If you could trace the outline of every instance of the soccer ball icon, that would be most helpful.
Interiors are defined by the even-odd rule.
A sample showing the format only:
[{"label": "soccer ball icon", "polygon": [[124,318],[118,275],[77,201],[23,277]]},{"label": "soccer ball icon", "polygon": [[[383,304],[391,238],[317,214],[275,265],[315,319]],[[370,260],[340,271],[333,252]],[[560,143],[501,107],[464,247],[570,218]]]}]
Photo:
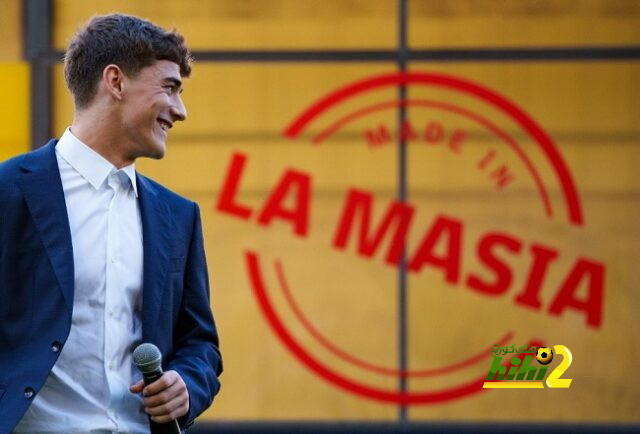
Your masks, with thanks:
[{"label": "soccer ball icon", "polygon": [[541,347],[537,350],[536,355],[536,359],[540,364],[545,365],[549,364],[552,361],[553,357],[553,353],[551,349],[547,347]]}]

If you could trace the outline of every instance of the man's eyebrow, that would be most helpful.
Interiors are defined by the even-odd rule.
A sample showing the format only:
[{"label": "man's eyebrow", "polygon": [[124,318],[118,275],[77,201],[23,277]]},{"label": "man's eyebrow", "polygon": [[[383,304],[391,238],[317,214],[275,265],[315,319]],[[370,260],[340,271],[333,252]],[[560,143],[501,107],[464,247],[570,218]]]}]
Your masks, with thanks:
[{"label": "man's eyebrow", "polygon": [[174,77],[167,77],[162,80],[166,83],[171,83],[174,87],[174,88],[179,90],[181,93],[182,89],[182,81]]}]

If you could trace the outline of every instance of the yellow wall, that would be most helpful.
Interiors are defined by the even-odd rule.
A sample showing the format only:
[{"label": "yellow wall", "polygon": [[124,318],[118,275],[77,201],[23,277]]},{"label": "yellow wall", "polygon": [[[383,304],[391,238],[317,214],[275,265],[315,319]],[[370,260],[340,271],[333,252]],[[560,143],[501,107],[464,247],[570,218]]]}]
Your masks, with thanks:
[{"label": "yellow wall", "polygon": [[550,0],[494,1],[490,0],[433,2],[410,0],[409,43],[415,48],[476,47],[535,47],[630,45],[640,43],[640,34],[637,27],[640,4],[632,0]]},{"label": "yellow wall", "polygon": [[4,0],[2,3],[2,12],[0,15],[0,41],[3,41],[0,45],[0,62],[9,61],[15,61],[21,59],[22,55],[22,0]]},{"label": "yellow wall", "polygon": [[239,1],[210,1],[188,0],[177,2],[168,0],[132,2],[124,0],[97,0],[90,2],[81,2],[73,0],[54,0],[56,7],[54,41],[55,47],[62,48],[75,29],[92,16],[114,12],[127,13],[149,18],[161,26],[180,29],[193,49],[238,49],[257,48],[264,49],[334,47],[347,48],[379,47],[392,48],[396,39],[395,3],[383,0],[347,0],[319,1],[273,0],[268,2],[247,0]]},{"label": "yellow wall", "polygon": [[[575,361],[566,376],[574,379],[570,390],[492,391],[433,405],[410,406],[410,420],[503,421],[638,422],[639,380],[632,374],[638,354],[634,341],[639,324],[636,265],[640,234],[637,228],[640,154],[639,61],[409,63],[409,70],[458,77],[499,93],[525,111],[553,140],[575,182],[584,212],[584,226],[569,224],[558,178],[538,146],[513,120],[489,104],[451,89],[409,85],[409,98],[447,102],[482,115],[516,139],[548,187],[554,217],[546,218],[534,181],[516,153],[494,135],[468,119],[433,109],[409,108],[409,120],[420,126],[436,120],[448,129],[463,128],[471,135],[461,154],[416,142],[409,145],[408,179],[409,199],[416,210],[407,245],[412,254],[437,215],[443,214],[463,221],[462,282],[448,285],[437,268],[409,274],[409,364],[411,369],[426,369],[451,364],[484,351],[487,357],[456,374],[409,380],[410,392],[440,390],[487,374],[491,359],[487,350],[507,331],[513,332],[509,345],[540,338],[547,345],[563,344],[571,349]],[[337,346],[371,363],[393,368],[397,362],[397,274],[380,252],[369,260],[357,255],[353,238],[343,251],[331,247],[347,189],[354,187],[371,192],[375,199],[373,224],[377,224],[397,188],[396,145],[371,149],[364,140],[364,131],[385,123],[395,132],[396,113],[391,109],[357,119],[319,147],[309,144],[310,137],[339,118],[358,109],[398,98],[396,88],[388,87],[360,95],[328,112],[297,140],[284,139],[282,132],[304,109],[333,90],[368,77],[396,72],[394,63],[197,63],[183,93],[190,119],[171,130],[168,155],[163,161],[139,161],[139,170],[201,204],[212,288],[212,306],[220,328],[225,367],[222,392],[204,420],[396,420],[397,406],[348,393],[314,374],[289,352],[272,331],[258,305],[247,270],[246,251],[259,253],[270,298],[290,333],[320,361],[348,377],[375,388],[394,390],[398,379],[364,370],[327,351],[300,323],[282,294],[274,261],[280,261],[295,298],[312,323]],[[277,1],[161,2],[83,2],[55,1],[55,46],[62,49],[74,30],[93,14],[117,10],[147,17],[161,25],[180,29],[195,49],[262,49],[295,48],[392,49],[396,40],[396,2],[347,1],[317,2]],[[631,45],[640,43],[640,7],[633,1],[458,1],[410,1],[409,40],[413,48]],[[603,321],[596,327],[587,324],[584,313],[569,309],[556,317],[547,311],[574,262],[582,257],[605,265]],[[310,176],[312,183],[309,233],[296,237],[289,222],[279,220],[267,226],[257,224],[256,214],[288,168]],[[473,272],[488,280],[492,276],[476,256],[477,240],[490,231],[515,235],[524,242],[520,255],[496,252],[513,271],[513,283],[504,295],[490,297],[468,288],[463,279]],[[540,295],[543,310],[528,309],[513,302],[528,275],[533,242],[557,248],[560,254],[549,270]],[[247,158],[236,200],[255,210],[247,221],[216,209],[231,159],[238,152]],[[495,188],[476,164],[492,148],[513,171],[516,180],[502,191]],[[58,136],[71,121],[72,107],[58,66],[54,74],[54,132]],[[575,297],[585,297],[587,289],[583,284]]]},{"label": "yellow wall", "polygon": [[0,81],[6,84],[4,93],[5,101],[0,107],[0,161],[28,150],[30,146],[29,131],[30,119],[29,98],[29,66],[24,62],[0,62]]},{"label": "yellow wall", "polygon": [[18,0],[7,0],[2,3],[2,13],[0,13],[0,63],[0,80],[4,85],[4,96],[3,103],[0,107],[0,161],[29,149],[29,69],[27,63],[21,61],[22,57],[22,21],[21,12],[22,2]]}]

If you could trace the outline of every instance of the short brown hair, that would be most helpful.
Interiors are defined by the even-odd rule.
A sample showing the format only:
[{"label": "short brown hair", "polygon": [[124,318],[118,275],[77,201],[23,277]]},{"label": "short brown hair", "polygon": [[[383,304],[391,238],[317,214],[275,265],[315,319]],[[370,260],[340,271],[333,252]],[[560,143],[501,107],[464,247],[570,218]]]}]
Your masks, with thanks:
[{"label": "short brown hair", "polygon": [[64,72],[67,85],[73,96],[77,108],[83,108],[90,104],[95,96],[97,85],[105,67],[110,64],[118,65],[127,75],[134,77],[144,68],[151,65],[158,60],[169,60],[179,65],[181,76],[188,77],[191,72],[192,55],[184,43],[184,38],[174,30],[169,32],[148,21],[133,16],[120,14],[93,17],[87,25],[75,34],[64,57]]}]

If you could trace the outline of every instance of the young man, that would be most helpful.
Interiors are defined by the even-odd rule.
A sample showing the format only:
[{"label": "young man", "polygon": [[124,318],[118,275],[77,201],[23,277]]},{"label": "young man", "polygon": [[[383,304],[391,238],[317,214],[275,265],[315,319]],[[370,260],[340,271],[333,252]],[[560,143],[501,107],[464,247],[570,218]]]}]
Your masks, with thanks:
[{"label": "young man", "polygon": [[[0,433],[28,433],[149,432],[150,421],[162,423],[177,419],[183,429],[210,405],[219,388],[218,376],[222,370],[216,327],[210,310],[208,280],[198,206],[134,171],[138,157],[163,158],[168,134],[175,122],[186,120],[186,109],[181,99],[182,77],[189,77],[191,56],[181,36],[135,17],[115,14],[95,18],[75,35],[65,56],[65,79],[76,103],[74,121],[59,140],[52,140],[42,148],[0,164]],[[146,388],[132,362],[132,350],[143,341],[155,344],[162,351],[164,375]]]}]

